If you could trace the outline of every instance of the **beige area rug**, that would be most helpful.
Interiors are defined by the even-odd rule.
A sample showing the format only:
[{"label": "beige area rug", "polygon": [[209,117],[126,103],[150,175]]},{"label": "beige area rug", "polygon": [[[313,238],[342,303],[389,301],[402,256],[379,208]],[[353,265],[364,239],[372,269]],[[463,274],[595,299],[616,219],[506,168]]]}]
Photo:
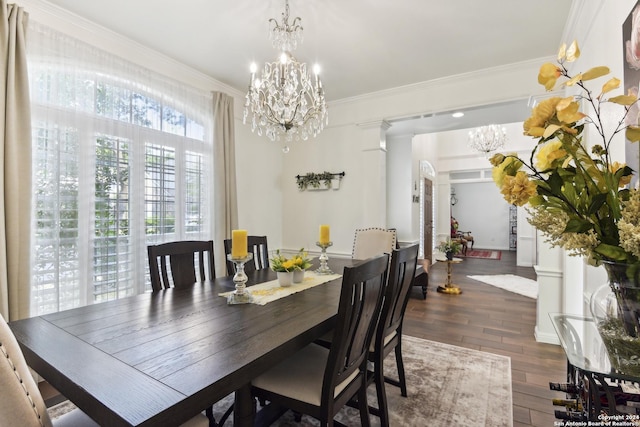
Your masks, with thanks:
[{"label": "beige area rug", "polygon": [[510,274],[504,274],[500,275],[470,275],[466,277],[515,293],[531,298],[537,299],[538,293],[538,285],[537,281],[519,276]]},{"label": "beige area rug", "polygon": [[[503,356],[421,339],[403,335],[403,351],[408,387],[408,397],[403,399],[398,388],[390,385],[386,388],[389,404],[391,426],[440,427],[463,426],[473,426],[508,427],[513,426],[510,358]],[[287,427],[300,427],[319,426],[319,421],[304,415],[300,423],[296,423],[290,410],[272,426]],[[352,408],[344,408],[335,419],[348,426],[360,426],[358,411]],[[214,405],[214,413],[218,419],[233,401],[231,395]],[[385,369],[389,376],[396,377],[395,357],[391,353],[385,362]],[[376,404],[375,389],[372,385],[369,392],[369,404]],[[380,426],[379,419],[371,415],[372,426]],[[225,426],[232,426],[234,421],[228,420]]]}]

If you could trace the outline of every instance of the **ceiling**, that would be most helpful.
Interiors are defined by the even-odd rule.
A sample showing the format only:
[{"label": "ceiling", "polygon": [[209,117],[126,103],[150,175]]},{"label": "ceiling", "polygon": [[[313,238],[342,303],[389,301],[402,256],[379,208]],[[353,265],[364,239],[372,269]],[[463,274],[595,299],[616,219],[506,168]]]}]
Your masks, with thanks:
[{"label": "ceiling", "polygon": [[[555,55],[561,41],[572,0],[538,0],[534,1],[476,0],[289,0],[291,18],[301,16],[305,40],[294,53],[298,60],[319,64],[328,102],[530,59]],[[175,59],[240,91],[246,91],[250,64],[276,60],[277,54],[268,38],[268,18],[281,19],[285,0],[114,0],[104,1],[46,0],[51,3]],[[423,133],[412,129],[433,129],[443,125],[461,128],[470,127],[465,121],[483,110],[473,109],[463,119],[452,123],[449,119],[442,125],[430,124],[431,117],[414,122],[405,120],[395,122],[391,132]],[[513,113],[516,109],[504,105],[495,107],[495,114]],[[523,119],[506,120],[499,115],[501,124]]]}]

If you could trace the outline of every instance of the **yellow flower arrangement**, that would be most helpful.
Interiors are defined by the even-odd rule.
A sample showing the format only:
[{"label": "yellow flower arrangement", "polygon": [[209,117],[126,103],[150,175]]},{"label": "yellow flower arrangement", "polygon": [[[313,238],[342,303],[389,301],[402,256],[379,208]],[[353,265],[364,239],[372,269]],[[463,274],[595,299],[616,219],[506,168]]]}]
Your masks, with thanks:
[{"label": "yellow flower arrangement", "polygon": [[[636,125],[624,125],[630,110],[637,102],[637,97],[631,93],[607,98],[607,94],[620,86],[620,80],[612,77],[603,84],[599,93],[596,97],[584,83],[610,74],[608,67],[600,66],[572,76],[564,65],[579,59],[580,49],[575,41],[569,47],[562,45],[558,53],[557,64],[545,63],[540,68],[538,82],[548,90],[553,90],[561,78],[565,86],[577,88],[577,94],[566,97],[554,97],[546,99],[533,108],[531,116],[523,123],[524,134],[538,140],[527,163],[514,154],[497,154],[492,157],[493,178],[507,202],[521,206],[526,205],[530,216],[529,222],[543,233],[551,245],[563,247],[572,255],[585,255],[592,264],[597,265],[603,260],[637,265],[640,258],[640,195],[637,190],[628,188],[634,172],[626,165],[611,160],[609,148],[614,136],[624,130],[628,140],[635,142],[640,141],[640,128]],[[605,103],[613,103],[623,108],[623,115],[611,133],[607,133],[601,117],[601,106]],[[586,125],[592,125],[601,139],[601,143],[592,143],[590,152],[585,144],[583,132]],[[579,110],[582,104],[590,106],[591,116]]]},{"label": "yellow flower arrangement", "polygon": [[283,256],[278,249],[274,256],[270,260],[270,266],[273,271],[280,272],[290,272],[304,270],[308,269],[312,265],[307,253],[303,248],[298,253],[290,258]]}]

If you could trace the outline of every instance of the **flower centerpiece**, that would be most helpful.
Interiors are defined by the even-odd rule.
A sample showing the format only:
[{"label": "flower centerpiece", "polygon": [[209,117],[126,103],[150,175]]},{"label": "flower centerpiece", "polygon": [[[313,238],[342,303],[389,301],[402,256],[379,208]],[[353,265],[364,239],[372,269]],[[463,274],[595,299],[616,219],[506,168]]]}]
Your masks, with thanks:
[{"label": "flower centerpiece", "polygon": [[[640,291],[637,284],[640,271],[640,195],[637,189],[628,188],[634,172],[626,165],[613,160],[610,149],[614,136],[624,131],[627,139],[633,142],[640,140],[640,129],[635,122],[629,123],[629,112],[637,104],[637,96],[631,93],[612,96],[608,94],[621,86],[618,78],[607,78],[597,95],[588,87],[588,82],[609,75],[609,67],[598,66],[574,75],[570,74],[566,66],[580,57],[579,45],[574,41],[568,48],[564,43],[558,52],[557,64],[545,63],[540,69],[537,81],[551,91],[561,79],[563,85],[574,90],[575,94],[565,97],[554,97],[546,99],[533,108],[531,116],[523,123],[524,134],[536,140],[529,159],[524,160],[513,154],[496,154],[491,159],[494,180],[508,203],[527,207],[530,223],[541,231],[550,245],[564,248],[571,256],[585,256],[591,265],[604,265],[609,277],[609,283],[615,295],[619,320],[608,319],[608,326],[622,327],[615,333],[636,339],[639,333]],[[615,108],[622,113],[613,123],[603,121],[604,111],[609,117]],[[585,126],[592,126],[598,138],[585,140]],[[597,323],[606,345],[608,339],[602,333],[604,321]],[[640,355],[640,345],[634,352]]]},{"label": "flower centerpiece", "polygon": [[292,259],[294,263],[294,267],[293,282],[298,283],[302,282],[304,278],[305,272],[308,269],[312,266],[311,260],[308,256],[308,253],[302,247],[299,251]]},{"label": "flower centerpiece", "polygon": [[270,268],[277,273],[277,275],[280,285],[284,287],[289,286],[293,283],[293,273],[296,268],[294,259],[289,259],[280,253],[279,248],[275,253],[270,259]]},{"label": "flower centerpiece", "polygon": [[288,258],[281,254],[279,248],[270,260],[270,268],[277,273],[281,286],[288,286],[292,283],[298,283],[302,282],[306,270],[311,267],[312,264],[307,252],[302,247],[296,254],[289,258]]},{"label": "flower centerpiece", "polygon": [[445,253],[445,255],[448,260],[452,260],[454,255],[459,254],[462,250],[462,244],[456,240],[452,240],[449,238],[445,241],[441,241],[437,248],[440,252]]}]

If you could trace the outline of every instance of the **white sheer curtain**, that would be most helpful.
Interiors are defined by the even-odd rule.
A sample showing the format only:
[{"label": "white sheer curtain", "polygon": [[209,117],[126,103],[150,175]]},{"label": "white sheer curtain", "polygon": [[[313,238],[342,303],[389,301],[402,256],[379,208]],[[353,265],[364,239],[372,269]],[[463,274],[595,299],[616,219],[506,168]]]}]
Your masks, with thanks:
[{"label": "white sheer curtain", "polygon": [[[231,230],[238,228],[237,195],[235,157],[234,104],[231,96],[215,91],[213,95],[214,133],[214,160],[215,164],[214,195],[213,205],[218,208],[212,209],[214,213],[214,225],[216,246],[221,249],[223,240],[231,238]],[[224,251],[218,250],[216,254],[216,268],[219,275],[226,275],[226,261],[224,257]]]},{"label": "white sheer curtain", "polygon": [[146,245],[166,241],[192,239],[209,240],[213,236],[210,198],[213,166],[211,94],[184,85],[36,23],[30,25],[28,52],[32,93],[34,172],[34,205],[32,299],[31,315],[35,315],[140,293],[149,287]]},{"label": "white sheer curtain", "polygon": [[29,316],[29,302],[30,252],[29,240],[31,223],[29,217],[31,201],[27,195],[31,194],[31,143],[29,99],[29,93],[25,41],[25,35],[28,16],[24,9],[14,4],[7,5],[6,0],[0,0],[0,39],[2,68],[0,67],[0,136],[0,145],[3,159],[0,165],[0,258],[0,313],[7,321]]}]

